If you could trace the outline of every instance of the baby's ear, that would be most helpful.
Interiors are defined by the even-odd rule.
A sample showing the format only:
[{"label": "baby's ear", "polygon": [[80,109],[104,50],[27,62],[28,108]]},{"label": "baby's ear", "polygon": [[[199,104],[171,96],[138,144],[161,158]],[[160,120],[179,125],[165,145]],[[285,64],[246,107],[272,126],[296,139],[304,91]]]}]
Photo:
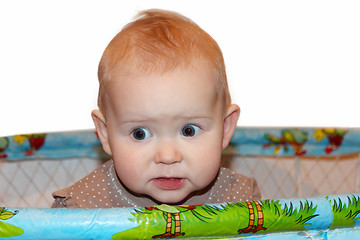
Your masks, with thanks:
[{"label": "baby's ear", "polygon": [[237,105],[233,104],[229,106],[224,120],[224,132],[222,145],[222,149],[223,149],[227,147],[234,132],[236,128],[238,119],[240,114],[240,109]]},{"label": "baby's ear", "polygon": [[101,111],[97,110],[93,110],[91,115],[96,128],[96,131],[101,142],[104,150],[107,154],[112,155],[111,150],[109,143],[108,137],[107,126],[105,119]]}]

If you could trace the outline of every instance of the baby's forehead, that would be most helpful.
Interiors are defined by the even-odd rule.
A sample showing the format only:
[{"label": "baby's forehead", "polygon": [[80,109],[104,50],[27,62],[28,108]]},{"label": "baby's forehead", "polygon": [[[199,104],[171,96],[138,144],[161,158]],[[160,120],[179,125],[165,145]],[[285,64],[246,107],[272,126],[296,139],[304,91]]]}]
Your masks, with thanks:
[{"label": "baby's forehead", "polygon": [[171,74],[159,75],[154,75],[131,78],[122,79],[120,78],[113,82],[112,86],[108,88],[109,92],[109,103],[106,107],[108,113],[117,118],[119,122],[131,122],[127,120],[132,118],[140,121],[138,116],[142,116],[141,121],[152,119],[156,119],[161,122],[180,120],[180,116],[205,116],[223,114],[223,103],[216,91],[215,84],[211,84],[210,78],[202,78],[208,74],[195,75],[193,79],[190,73],[173,72]]},{"label": "baby's forehead", "polygon": [[120,71],[111,78],[108,83],[107,90],[111,98],[115,98],[124,94],[136,94],[136,89],[142,88],[146,88],[150,91],[166,91],[170,89],[178,88],[183,91],[190,88],[195,88],[199,92],[205,92],[210,94],[214,97],[219,94],[218,87],[218,80],[216,75],[216,71],[202,65],[194,66],[190,68],[177,68],[171,71],[161,72],[153,71],[155,72],[127,71]]},{"label": "baby's forehead", "polygon": [[[116,84],[120,84],[125,81],[135,84],[138,84],[147,79],[161,79],[165,76],[173,75],[173,73],[178,74],[188,73],[194,75],[201,75],[202,73],[206,73],[208,77],[201,79],[208,84],[215,85],[221,81],[218,77],[218,72],[216,68],[210,63],[206,60],[199,60],[195,59],[190,63],[183,66],[174,66],[169,69],[158,69],[155,65],[154,68],[148,67],[142,69],[142,66],[136,65],[129,65],[125,67],[118,68],[114,68],[112,72],[112,77],[108,79],[109,85]],[[161,84],[161,82],[155,82],[152,84]],[[163,80],[172,80],[166,78]]]},{"label": "baby's forehead", "polygon": [[[185,67],[183,66],[174,68],[167,71],[159,71],[156,69],[153,71],[140,71],[133,66],[128,65],[125,69],[123,65],[119,68],[114,69],[110,77],[101,83],[102,87],[102,98],[103,108],[108,108],[104,105],[112,104],[110,103],[124,104],[128,101],[125,97],[129,94],[138,94],[139,90],[138,88],[144,89],[144,86],[149,91],[156,89],[157,94],[171,89],[183,89],[180,91],[188,91],[188,89],[193,88],[197,89],[197,94],[203,95],[205,97],[209,96],[216,101],[220,100],[219,102],[227,105],[224,81],[219,77],[218,73],[213,65],[206,61],[194,61],[194,63]],[[174,97],[180,98],[181,95],[176,91],[174,91]],[[192,95],[195,92],[191,91]]]}]

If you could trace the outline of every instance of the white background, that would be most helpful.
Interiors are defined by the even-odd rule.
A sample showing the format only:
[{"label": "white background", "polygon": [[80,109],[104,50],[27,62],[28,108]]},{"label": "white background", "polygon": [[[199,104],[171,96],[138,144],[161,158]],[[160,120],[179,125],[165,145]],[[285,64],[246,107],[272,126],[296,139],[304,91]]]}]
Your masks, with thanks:
[{"label": "white background", "polygon": [[120,1],[63,0],[59,1],[20,0],[6,1],[0,0],[0,136],[21,133],[85,129],[94,128],[90,116],[91,110],[96,108],[97,88],[97,66],[103,51],[114,35],[141,10],[149,8],[160,8],[178,11],[196,22],[217,40],[224,54],[233,101],[242,108],[239,126],[333,126],[360,127],[359,100],[360,62],[360,1],[278,0],[225,1],[197,0],[170,1],[166,0],[138,1],[134,0]]}]

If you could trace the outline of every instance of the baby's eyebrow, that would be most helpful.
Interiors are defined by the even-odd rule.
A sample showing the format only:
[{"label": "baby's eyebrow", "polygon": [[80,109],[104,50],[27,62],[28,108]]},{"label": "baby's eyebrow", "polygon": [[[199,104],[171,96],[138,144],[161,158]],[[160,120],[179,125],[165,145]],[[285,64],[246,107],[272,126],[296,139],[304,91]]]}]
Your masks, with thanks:
[{"label": "baby's eyebrow", "polygon": [[195,116],[189,117],[191,116],[187,117],[184,117],[184,119],[189,121],[192,120],[202,120],[211,119],[211,117],[209,116]]},{"label": "baby's eyebrow", "polygon": [[155,120],[154,117],[145,115],[140,112],[135,112],[131,111],[126,113],[125,116],[122,114],[118,116],[117,117],[118,121],[119,119],[121,123],[141,122],[149,121],[154,120]]},{"label": "baby's eyebrow", "polygon": [[[121,124],[130,124],[143,123],[147,123],[156,122],[164,120],[164,118],[158,117],[153,117],[137,116],[139,117],[135,117],[128,119],[123,119],[125,120],[121,121]],[[171,121],[181,120],[189,122],[194,121],[204,120],[211,119],[211,116],[195,115],[194,116],[188,115],[180,115],[178,116],[173,116],[171,117]]]},{"label": "baby's eyebrow", "polygon": [[141,123],[152,122],[147,119],[127,119],[119,122],[122,124],[132,124]]}]

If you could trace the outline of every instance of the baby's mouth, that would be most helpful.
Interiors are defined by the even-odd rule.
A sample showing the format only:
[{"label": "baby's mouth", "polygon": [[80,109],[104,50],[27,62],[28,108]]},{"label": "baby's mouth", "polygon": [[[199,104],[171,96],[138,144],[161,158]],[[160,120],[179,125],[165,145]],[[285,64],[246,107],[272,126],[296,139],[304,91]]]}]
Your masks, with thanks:
[{"label": "baby's mouth", "polygon": [[154,178],[152,181],[156,186],[164,190],[175,190],[181,188],[185,183],[185,179],[183,178],[164,177],[160,177],[158,178]]}]

